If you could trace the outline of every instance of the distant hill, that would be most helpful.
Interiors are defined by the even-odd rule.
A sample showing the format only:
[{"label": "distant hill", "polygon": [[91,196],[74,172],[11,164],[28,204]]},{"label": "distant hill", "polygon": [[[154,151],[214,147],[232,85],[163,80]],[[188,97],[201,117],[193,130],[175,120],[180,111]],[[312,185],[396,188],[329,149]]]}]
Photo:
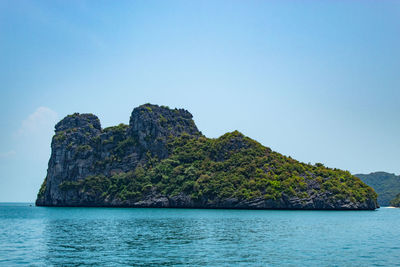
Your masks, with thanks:
[{"label": "distant hill", "polygon": [[400,207],[400,192],[395,198],[390,201],[391,206],[398,207]]},{"label": "distant hill", "polygon": [[368,185],[374,188],[378,195],[378,204],[381,206],[390,206],[390,201],[396,197],[396,195],[400,193],[400,174],[398,177],[394,174],[383,172],[376,172],[368,174],[354,174],[359,178]]}]

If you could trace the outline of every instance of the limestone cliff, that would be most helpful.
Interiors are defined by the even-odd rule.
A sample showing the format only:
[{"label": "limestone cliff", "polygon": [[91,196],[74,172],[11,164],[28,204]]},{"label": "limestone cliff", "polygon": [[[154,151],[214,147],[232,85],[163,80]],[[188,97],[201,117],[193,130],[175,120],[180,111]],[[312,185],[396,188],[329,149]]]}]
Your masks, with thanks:
[{"label": "limestone cliff", "polygon": [[376,196],[374,191],[348,172],[326,168],[322,164],[312,165],[304,164],[275,152],[238,132],[228,133],[216,139],[205,138],[193,122],[191,114],[185,110],[147,104],[134,109],[131,115],[129,125],[121,125],[102,129],[98,118],[91,114],[75,114],[67,116],[55,126],[55,133],[51,145],[52,151],[45,180],[38,194],[36,204],[40,206],[100,206],[143,207],[170,207],[280,209],[377,209]]}]

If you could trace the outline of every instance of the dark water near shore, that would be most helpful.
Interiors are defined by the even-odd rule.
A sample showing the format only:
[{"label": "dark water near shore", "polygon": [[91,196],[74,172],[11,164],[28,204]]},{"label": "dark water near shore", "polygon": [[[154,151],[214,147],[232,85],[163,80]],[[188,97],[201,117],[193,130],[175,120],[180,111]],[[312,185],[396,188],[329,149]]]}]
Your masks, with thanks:
[{"label": "dark water near shore", "polygon": [[0,207],[0,266],[29,265],[40,266],[81,265],[106,266],[139,265],[179,265],[202,266],[246,265],[261,266],[272,265],[297,266],[400,266],[400,209],[382,208],[376,211],[267,211],[170,209],[65,208],[31,207],[27,204],[2,203]]}]

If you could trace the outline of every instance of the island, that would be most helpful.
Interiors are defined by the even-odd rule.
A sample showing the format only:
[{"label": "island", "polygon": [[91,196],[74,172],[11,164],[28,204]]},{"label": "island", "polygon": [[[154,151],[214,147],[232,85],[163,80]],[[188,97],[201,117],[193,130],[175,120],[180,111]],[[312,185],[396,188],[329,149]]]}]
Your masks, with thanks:
[{"label": "island", "polygon": [[199,131],[188,111],[183,109],[174,109],[164,106],[146,104],[133,109],[129,123],[103,129],[98,118],[92,114],[73,114],[66,117],[56,124],[51,146],[51,153],[46,176],[37,196],[36,206],[101,207],[135,207],[245,209],[372,210],[378,208],[377,195],[373,189],[347,171],[329,168],[320,163],[306,164],[276,152],[237,131],[227,133],[217,138],[208,138]]},{"label": "island", "polygon": [[397,194],[395,198],[390,201],[390,204],[391,206],[399,208],[400,206],[400,193],[398,194]]},{"label": "island", "polygon": [[378,199],[377,199],[379,206],[389,206],[392,199],[394,199],[400,191],[400,175],[396,175],[392,173],[390,173],[379,171],[380,172],[375,172],[368,174],[355,174],[355,176],[361,179],[365,183],[370,186],[375,190],[378,195]]}]

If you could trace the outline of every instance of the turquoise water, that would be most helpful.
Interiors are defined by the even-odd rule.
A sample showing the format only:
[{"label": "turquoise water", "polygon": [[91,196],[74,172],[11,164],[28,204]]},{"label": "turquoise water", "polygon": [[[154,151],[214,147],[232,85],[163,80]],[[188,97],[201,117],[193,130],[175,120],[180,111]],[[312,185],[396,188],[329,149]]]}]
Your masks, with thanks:
[{"label": "turquoise water", "polygon": [[32,207],[27,204],[0,204],[0,266],[27,265],[47,266],[52,265],[91,265],[95,266],[152,265],[226,266],[230,265],[276,266],[400,266],[400,209],[381,208],[377,211],[281,211],[267,210],[263,211],[229,210],[159,209],[73,208],[58,208]]}]

